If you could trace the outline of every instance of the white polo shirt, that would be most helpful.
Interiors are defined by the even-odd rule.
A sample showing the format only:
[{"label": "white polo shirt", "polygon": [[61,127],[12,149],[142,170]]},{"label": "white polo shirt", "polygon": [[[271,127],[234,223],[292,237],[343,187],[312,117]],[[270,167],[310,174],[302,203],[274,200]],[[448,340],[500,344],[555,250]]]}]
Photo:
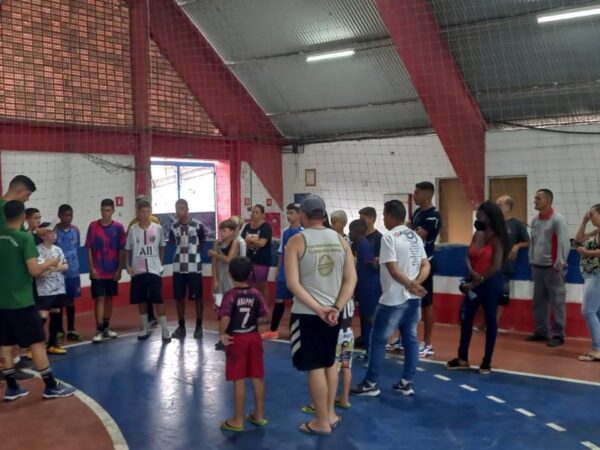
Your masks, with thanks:
[{"label": "white polo shirt", "polygon": [[378,303],[388,306],[397,306],[416,296],[410,293],[405,287],[394,279],[387,268],[386,264],[392,262],[396,263],[400,271],[411,280],[416,279],[420,271],[422,260],[427,258],[422,239],[418,235],[418,234],[404,225],[400,225],[385,233],[381,241],[380,266],[380,276],[382,288],[382,295]]}]

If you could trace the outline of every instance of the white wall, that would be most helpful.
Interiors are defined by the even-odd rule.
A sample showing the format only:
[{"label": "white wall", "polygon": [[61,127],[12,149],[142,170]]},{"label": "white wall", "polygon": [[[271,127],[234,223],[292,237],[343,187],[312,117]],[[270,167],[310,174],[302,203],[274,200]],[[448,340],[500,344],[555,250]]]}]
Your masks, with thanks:
[{"label": "white wall", "polygon": [[[242,162],[241,171],[241,199],[242,203],[241,207],[242,217],[249,220],[251,212],[251,207],[255,204],[262,204],[265,208],[265,212],[282,212],[282,211],[255,172],[247,162]],[[244,201],[245,198],[250,198],[250,207],[245,206]],[[267,206],[267,199],[271,199],[272,203],[271,206]],[[280,205],[283,207],[289,203],[284,201],[284,205]],[[287,225],[283,224],[284,228]]]},{"label": "white wall", "polygon": [[127,222],[134,217],[134,192],[135,174],[134,170],[121,170],[110,163],[134,168],[134,157],[125,155],[91,155],[101,159],[93,162],[81,154],[44,152],[0,151],[3,188],[3,193],[7,190],[9,182],[15,175],[22,174],[29,176],[36,184],[37,188],[26,207],[36,207],[41,211],[43,220],[58,223],[57,212],[59,204],[68,203],[74,208],[74,222],[81,230],[83,239],[89,223],[100,217],[100,203],[103,198],[124,197],[124,207],[117,207],[114,219],[121,222]]},{"label": "white wall", "polygon": [[564,131],[594,132],[599,134],[593,135],[570,134],[531,130],[504,131],[486,133],[486,168],[488,177],[501,176],[526,175],[528,191],[528,215],[530,219],[536,213],[533,207],[533,197],[537,189],[548,188],[552,190],[555,196],[554,209],[566,217],[571,235],[574,235],[583,215],[593,204],[600,203],[600,124],[591,126],[567,127],[554,128]]},{"label": "white wall", "polygon": [[[365,206],[374,206],[381,217],[385,194],[412,193],[416,182],[428,180],[434,182],[436,178],[456,177],[437,135],[426,136],[316,144],[305,146],[303,154],[283,154],[284,203],[293,201],[294,193],[315,193],[322,196],[326,202],[328,211],[339,209],[345,210],[351,220],[358,217],[358,210]],[[317,185],[313,187],[305,187],[305,169],[317,169]],[[379,216],[378,228],[384,229]]]}]

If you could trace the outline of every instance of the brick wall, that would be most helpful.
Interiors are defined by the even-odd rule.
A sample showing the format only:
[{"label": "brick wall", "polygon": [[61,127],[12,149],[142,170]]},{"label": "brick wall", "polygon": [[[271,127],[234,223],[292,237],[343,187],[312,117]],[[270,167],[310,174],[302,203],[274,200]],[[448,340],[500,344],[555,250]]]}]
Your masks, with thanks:
[{"label": "brick wall", "polygon": [[[119,0],[5,0],[0,9],[0,118],[30,121],[120,127],[131,126],[133,122],[131,89],[128,14],[126,3]],[[171,131],[204,134],[215,134],[214,126],[201,107],[153,43],[150,58],[152,68],[151,91],[151,123],[154,127]]]}]

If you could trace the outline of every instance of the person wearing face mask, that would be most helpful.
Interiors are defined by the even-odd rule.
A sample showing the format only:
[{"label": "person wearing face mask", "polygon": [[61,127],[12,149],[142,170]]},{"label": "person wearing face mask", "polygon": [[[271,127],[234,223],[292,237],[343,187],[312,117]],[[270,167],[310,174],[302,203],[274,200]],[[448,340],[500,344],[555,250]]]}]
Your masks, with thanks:
[{"label": "person wearing face mask", "polygon": [[448,369],[469,369],[468,352],[473,330],[473,322],[479,306],[483,307],[486,324],[486,340],[484,357],[478,372],[482,374],[487,374],[491,372],[491,361],[497,335],[497,321],[496,317],[498,302],[503,294],[504,284],[503,274],[501,269],[507,253],[507,233],[502,211],[494,202],[486,201],[476,210],[475,231],[466,258],[466,263],[469,274],[465,283],[461,285],[461,290],[465,295],[461,308],[461,329],[460,344],[458,350],[458,357],[445,364]]}]

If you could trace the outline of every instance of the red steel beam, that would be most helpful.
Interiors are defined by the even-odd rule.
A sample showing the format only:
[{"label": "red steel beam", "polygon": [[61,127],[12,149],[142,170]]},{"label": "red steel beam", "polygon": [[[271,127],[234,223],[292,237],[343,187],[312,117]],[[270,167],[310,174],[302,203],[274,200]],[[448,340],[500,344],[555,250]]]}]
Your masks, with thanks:
[{"label": "red steel beam", "polygon": [[[153,40],[215,124],[225,136],[245,140],[255,140],[262,144],[252,145],[244,145],[239,154],[242,160],[248,161],[274,199],[279,205],[283,205],[283,190],[281,172],[281,151],[280,146],[285,140],[259,106],[184,12],[175,0],[148,0],[149,9],[150,33]],[[233,192],[232,202],[240,198],[240,192]],[[236,170],[232,170],[232,176],[236,175]],[[255,154],[249,151],[260,152]]]},{"label": "red steel beam", "polygon": [[134,152],[136,173],[135,180],[135,195],[151,195],[151,163],[152,141],[150,130],[149,90],[150,74],[149,51],[150,47],[149,38],[149,16],[147,0],[130,0],[129,5],[130,60],[131,72],[131,84],[134,127],[140,131],[135,140],[135,148]]},{"label": "red steel beam", "polygon": [[468,197],[475,206],[484,200],[485,120],[477,104],[467,86],[462,73],[440,31],[435,15],[425,0],[376,0],[382,18],[386,26],[429,116],[431,122]]}]

